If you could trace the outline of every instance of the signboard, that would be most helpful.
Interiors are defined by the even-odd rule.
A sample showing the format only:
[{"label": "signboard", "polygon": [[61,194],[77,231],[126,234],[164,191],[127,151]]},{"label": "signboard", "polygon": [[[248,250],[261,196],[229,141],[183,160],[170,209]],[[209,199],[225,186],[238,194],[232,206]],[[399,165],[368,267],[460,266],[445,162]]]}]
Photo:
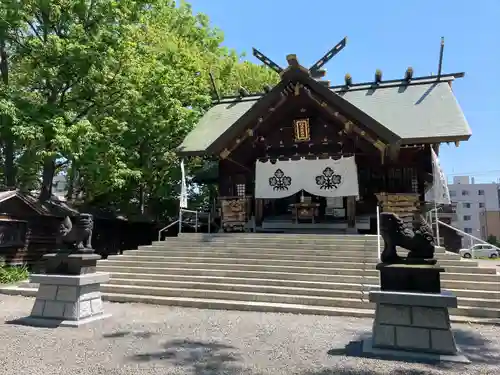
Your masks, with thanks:
[{"label": "signboard", "polygon": [[300,119],[294,120],[294,136],[295,142],[300,142],[309,141],[310,139],[310,127],[309,120],[308,118],[306,119]]}]

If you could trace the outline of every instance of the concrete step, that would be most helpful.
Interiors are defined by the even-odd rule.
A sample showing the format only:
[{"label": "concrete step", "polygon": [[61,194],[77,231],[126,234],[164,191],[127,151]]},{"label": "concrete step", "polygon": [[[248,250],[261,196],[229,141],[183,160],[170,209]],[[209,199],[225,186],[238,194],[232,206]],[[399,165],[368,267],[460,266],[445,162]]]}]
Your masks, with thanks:
[{"label": "concrete step", "polygon": [[[334,245],[327,246],[323,245],[271,244],[262,244],[258,242],[248,244],[235,244],[231,243],[219,244],[208,243],[198,244],[188,244],[184,243],[160,245],[148,245],[139,247],[138,250],[143,251],[148,251],[155,250],[162,251],[183,250],[187,251],[202,250],[237,251],[267,252],[270,251],[278,251],[282,253],[294,253],[301,252],[311,254],[333,253],[336,254],[339,252],[350,253],[368,253],[377,254],[378,250],[377,246],[349,245],[342,246]],[[435,252],[436,256],[453,256],[460,258],[458,254],[449,253],[441,252]],[[404,254],[409,251],[398,247],[398,253]]]},{"label": "concrete step", "polygon": [[[142,287],[145,293],[150,293],[156,296],[155,288],[194,289],[205,289],[223,291],[253,293],[280,294],[285,294],[340,298],[345,298],[367,300],[370,289],[379,289],[367,285],[340,283],[333,287],[319,287],[318,285],[305,287],[268,285],[264,284],[207,282],[177,281],[165,281],[142,279],[122,279],[114,278],[107,283],[110,287],[114,285],[127,286]],[[481,296],[477,294],[467,294],[463,295],[460,290],[454,293],[459,299],[459,306],[484,307],[500,309],[500,300],[497,295],[493,295],[490,293],[485,293]]]},{"label": "concrete step", "polygon": [[167,241],[249,241],[274,241],[297,242],[297,241],[308,242],[314,241],[315,242],[358,242],[362,241],[371,242],[377,242],[377,235],[341,235],[335,234],[331,235],[325,234],[294,234],[290,233],[284,234],[260,233],[236,234],[214,234],[210,235],[206,234],[185,234],[178,237],[168,237],[163,241],[155,241],[155,243]]},{"label": "concrete step", "polygon": [[[360,279],[367,279],[371,277],[378,279],[378,271],[374,270],[367,270],[364,272],[358,269],[335,269],[330,271],[323,269],[324,273],[318,272],[311,272],[307,273],[293,272],[288,268],[285,267],[285,271],[280,271],[276,269],[264,271],[260,269],[256,270],[240,269],[240,270],[232,268],[228,269],[221,269],[213,265],[209,268],[203,268],[183,267],[160,267],[148,265],[147,267],[137,265],[124,267],[122,266],[114,266],[104,261],[98,264],[98,271],[103,272],[117,272],[138,273],[161,274],[177,274],[205,276],[217,276],[262,278],[283,279],[287,280],[292,279],[311,281],[338,281],[337,277],[341,275],[343,279],[349,276],[356,277]],[[488,275],[444,272],[441,277],[442,281],[452,280],[463,281],[471,281],[470,286],[472,290],[475,282],[492,282],[497,283],[497,289],[500,282],[500,275]]]},{"label": "concrete step", "polygon": [[231,248],[242,249],[271,249],[284,251],[293,250],[299,250],[308,251],[312,250],[333,251],[337,251],[342,250],[346,251],[353,250],[371,250],[377,253],[377,245],[352,244],[340,245],[336,244],[326,245],[321,244],[321,245],[309,243],[310,244],[286,243],[262,243],[258,241],[246,243],[188,243],[184,242],[174,243],[169,243],[157,245],[150,245],[140,246],[138,250],[161,249],[198,249],[202,248],[219,249]]},{"label": "concrete step", "polygon": [[368,295],[363,298],[330,297],[309,295],[280,294],[274,293],[248,292],[205,289],[171,288],[162,287],[146,288],[141,286],[125,285],[107,285],[101,285],[101,291],[107,293],[134,294],[146,294],[155,296],[170,297],[204,298],[209,299],[218,299],[242,301],[249,301],[271,303],[294,304],[301,304],[317,306],[338,306],[350,308],[363,308],[363,306],[368,300]]},{"label": "concrete step", "polygon": [[201,282],[183,281],[135,279],[113,279],[108,282],[108,285],[135,286],[146,288],[156,288],[154,287],[167,288],[200,289],[206,289],[222,291],[268,293],[289,294],[331,297],[358,298],[363,298],[362,294],[367,294],[369,288],[365,288],[360,284],[337,284],[338,288],[320,288],[319,286],[311,287],[281,286],[261,284],[241,283],[243,284],[215,282]]},{"label": "concrete step", "polygon": [[[349,257],[340,257],[332,255],[317,256],[276,254],[259,254],[245,253],[223,252],[199,251],[189,252],[175,251],[171,251],[164,253],[157,251],[148,251],[133,250],[129,251],[125,251],[123,255],[111,255],[106,259],[111,260],[136,261],[148,261],[154,263],[160,261],[170,261],[191,263],[200,260],[207,263],[217,262],[220,260],[229,259],[237,257],[238,262],[248,262],[254,264],[273,264],[279,262],[304,262],[311,261],[323,264],[329,264],[329,262],[342,263],[365,263],[375,266],[378,262],[377,256],[361,257],[357,256]],[[439,261],[439,264],[445,267],[450,266],[456,266],[477,267],[477,262],[466,262],[459,260],[453,260],[445,259]]]},{"label": "concrete step", "polygon": [[[317,315],[343,316],[356,317],[374,317],[374,310],[371,303],[366,303],[363,308],[326,307],[322,306],[314,306],[299,304],[288,304],[247,301],[222,300],[202,298],[168,297],[137,295],[113,293],[105,293],[102,299],[115,302],[138,302],[162,305],[178,306],[196,308],[202,308],[245,311],[252,311]],[[488,309],[464,308],[450,309],[450,320],[454,323],[466,323],[491,324],[498,325],[500,322],[500,311]]]},{"label": "concrete step", "polygon": [[[378,257],[378,252],[376,248],[372,249],[349,249],[341,248],[337,249],[333,248],[323,249],[312,249],[272,248],[250,247],[204,247],[180,247],[162,248],[148,247],[142,248],[136,251],[157,251],[163,254],[167,254],[170,252],[184,252],[189,253],[202,251],[203,252],[215,253],[220,252],[228,252],[236,254],[262,254],[288,255],[313,256],[327,256],[350,257],[356,256],[361,257],[373,256]],[[460,256],[453,254],[435,254],[435,258],[439,260],[444,259],[449,259],[460,260]],[[405,256],[409,251],[400,251],[399,254]]]},{"label": "concrete step", "polygon": [[[174,240],[169,240],[158,242],[154,242],[150,245],[142,245],[145,246],[153,246],[157,247],[166,246],[176,246],[180,245],[193,246],[207,245],[218,246],[250,246],[254,244],[258,244],[265,247],[274,246],[280,248],[284,246],[313,247],[377,247],[379,242],[375,241],[324,241],[302,240],[284,240],[280,241],[274,240],[256,239],[240,240],[236,241],[228,240],[187,240],[178,239]],[[435,252],[440,253],[445,251],[445,249],[441,247],[436,247]],[[384,243],[382,240],[379,244],[383,247]]]},{"label": "concrete step", "polygon": [[[172,275],[139,274],[119,273],[113,273],[109,284],[138,285],[151,285],[155,286],[166,285],[212,285],[216,289],[224,289],[223,285],[243,285],[279,287],[284,288],[314,289],[341,290],[356,290],[354,291],[368,290],[372,287],[377,287],[377,285],[364,284],[357,282],[322,282],[298,280],[265,279],[251,278],[226,277],[210,276]],[[126,283],[121,281],[126,279]]]},{"label": "concrete step", "polygon": [[[274,293],[270,292],[258,291],[259,286],[250,291],[230,290],[221,290],[209,288],[202,288],[198,289],[188,288],[158,287],[146,287],[138,285],[112,285],[106,284],[101,286],[101,291],[105,293],[136,294],[146,294],[154,296],[171,297],[203,298],[272,303],[291,304],[302,304],[316,306],[352,308],[363,308],[367,304],[371,305],[370,308],[375,308],[368,300],[368,293],[356,291],[330,291],[329,295],[303,294],[308,292],[301,289],[302,294],[286,293],[282,293],[282,289],[276,289]],[[500,317],[500,302],[488,300],[461,298],[459,304],[459,309],[464,308],[483,308],[492,309],[481,314],[489,314],[487,315],[479,315],[486,317]]]},{"label": "concrete step", "polygon": [[158,246],[175,244],[176,245],[184,244],[189,245],[204,245],[208,244],[215,245],[249,245],[257,243],[267,246],[285,246],[289,245],[298,246],[347,246],[351,247],[360,246],[377,246],[377,241],[332,241],[302,240],[279,240],[259,239],[234,240],[184,240],[180,239],[176,240],[167,240],[159,243],[155,242],[150,246]]},{"label": "concrete step", "polygon": [[[274,286],[306,288],[342,289],[351,290],[369,290],[372,288],[378,288],[379,282],[378,277],[346,276],[334,276],[328,281],[314,281],[298,279],[261,278],[249,277],[214,276],[181,274],[157,274],[139,273],[113,272],[111,276],[110,284],[116,279],[126,279],[133,283],[137,280],[147,280],[155,282],[170,281],[175,281],[195,283],[213,283],[267,285]],[[493,283],[485,283],[477,282],[472,284],[468,281],[444,280],[442,283],[442,287],[455,293],[459,296],[474,298],[475,296],[483,298],[491,297],[500,299],[500,291],[497,284]]]},{"label": "concrete step", "polygon": [[[103,300],[114,302],[131,302],[195,308],[269,312],[290,313],[316,315],[325,315],[359,317],[373,317],[374,313],[372,304],[366,302],[362,308],[354,308],[315,306],[299,304],[289,304],[249,301],[225,300],[202,298],[176,297],[170,297],[120,293],[103,293]],[[457,323],[500,324],[500,311],[492,309],[482,308],[472,308],[465,307],[456,309],[450,309],[450,318],[453,323]],[[36,295],[36,288],[0,287],[0,293],[33,297]]]},{"label": "concrete step", "polygon": [[[188,246],[210,245],[215,246],[235,246],[250,245],[258,243],[261,247],[272,247],[283,248],[284,246],[299,247],[340,247],[344,246],[349,248],[356,247],[371,247],[375,248],[379,245],[375,236],[370,239],[350,239],[340,240],[335,238],[326,240],[318,239],[315,237],[309,239],[305,239],[301,237],[290,238],[289,236],[280,239],[276,238],[270,238],[266,237],[258,237],[238,238],[215,238],[199,239],[177,238],[175,237],[166,239],[165,241],[154,241],[150,246],[159,247],[184,245]],[[444,253],[445,249],[442,247],[436,247],[435,253]],[[382,247],[384,242],[380,241]],[[362,236],[354,236],[357,237],[364,237]]]},{"label": "concrete step", "polygon": [[[352,262],[320,262],[298,261],[280,261],[272,263],[268,260],[262,261],[257,259],[253,260],[230,258],[222,259],[212,262],[210,258],[202,258],[194,259],[190,262],[168,260],[152,262],[148,260],[125,260],[113,258],[114,259],[98,261],[101,265],[127,267],[131,266],[142,267],[149,267],[153,265],[159,268],[175,268],[184,267],[198,269],[203,269],[209,267],[224,270],[274,271],[281,272],[318,273],[331,273],[341,272],[345,274],[357,273],[361,270],[367,274],[371,275],[379,274],[375,267],[375,263],[370,264],[366,263],[361,264]],[[447,266],[446,271],[452,273],[462,272],[471,274],[490,275],[496,275],[496,269],[462,266]]]}]

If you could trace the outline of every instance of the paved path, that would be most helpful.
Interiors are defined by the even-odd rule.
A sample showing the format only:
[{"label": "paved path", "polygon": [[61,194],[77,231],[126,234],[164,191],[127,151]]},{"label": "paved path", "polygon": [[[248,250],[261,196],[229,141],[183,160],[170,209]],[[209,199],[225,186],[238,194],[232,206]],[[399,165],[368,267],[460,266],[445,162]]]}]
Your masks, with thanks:
[{"label": "paved path", "polygon": [[491,326],[455,325],[457,340],[474,365],[437,366],[361,358],[345,355],[345,345],[369,334],[372,321],[368,319],[306,316],[283,314],[188,309],[136,304],[119,304],[105,303],[105,309],[113,314],[113,318],[99,323],[91,328],[68,328],[46,329],[21,326],[2,322],[25,316],[29,312],[33,303],[33,298],[0,295],[0,314],[2,323],[0,327],[0,374],[18,375],[169,374],[212,375],[218,374],[273,375],[286,374],[309,375],[375,374],[413,375],[436,374],[498,374],[500,363],[500,327]]}]

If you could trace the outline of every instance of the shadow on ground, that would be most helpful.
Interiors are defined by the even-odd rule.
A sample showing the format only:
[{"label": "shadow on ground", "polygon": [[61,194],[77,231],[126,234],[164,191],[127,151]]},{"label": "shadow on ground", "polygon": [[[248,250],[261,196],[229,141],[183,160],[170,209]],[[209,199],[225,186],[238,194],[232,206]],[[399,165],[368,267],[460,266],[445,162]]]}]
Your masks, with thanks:
[{"label": "shadow on ground", "polygon": [[[471,364],[477,364],[500,365],[500,351],[495,346],[492,341],[486,339],[479,334],[470,330],[453,329],[457,345],[461,351],[471,362]],[[329,349],[328,354],[332,356],[341,356],[365,358],[396,361],[411,363],[422,363],[427,364],[439,369],[455,368],[466,365],[441,361],[428,361],[416,360],[412,358],[368,355],[362,352],[362,341],[371,338],[371,332],[366,332],[358,336],[356,340],[350,342],[344,347]],[[366,374],[374,374],[367,370]],[[419,374],[418,370],[415,374]]]},{"label": "shadow on ground", "polygon": [[[370,370],[363,370],[355,369],[347,367],[342,367],[344,368],[339,368],[316,371],[308,372],[303,372],[299,374],[302,375],[361,375],[379,375],[383,374],[379,371],[375,372]],[[400,370],[391,370],[390,375],[430,375],[429,370],[413,370],[404,369]]]},{"label": "shadow on ground", "polygon": [[67,327],[61,327],[63,320],[61,319],[40,319],[32,318],[29,316],[25,316],[27,317],[23,317],[5,321],[5,324],[37,328],[48,328],[52,329],[61,328],[69,328]]},{"label": "shadow on ground", "polygon": [[[184,340],[171,340],[163,344],[160,350],[132,355],[130,359],[136,362],[166,361],[172,366],[181,368],[195,375],[206,375],[225,374],[230,375],[243,374],[260,375],[248,369],[241,368],[242,359],[238,348],[219,342],[210,342],[182,339]],[[458,370],[463,369],[463,373],[467,373],[467,365],[447,362],[427,361],[418,361],[412,358],[403,358],[371,356],[362,353],[362,341],[371,337],[371,332],[366,332],[355,335],[356,339],[344,346],[328,350],[328,355],[332,357],[341,357],[362,358],[409,363],[418,363],[427,365],[427,370],[405,369],[391,371],[391,375],[428,375],[435,371],[451,369]],[[491,341],[486,339],[476,332],[469,330],[455,329],[454,332],[457,343],[465,356],[470,360],[472,365],[479,364],[496,365],[500,364],[500,353]],[[380,371],[369,369],[355,369],[350,367],[345,363],[339,363],[339,369],[336,366],[318,371],[303,371],[297,375],[342,375],[346,374],[359,375],[380,375]],[[119,331],[112,333],[104,334],[102,338],[116,339],[132,337],[149,339],[156,333],[145,332]]]},{"label": "shadow on ground", "polygon": [[116,332],[106,334],[103,334],[103,338],[112,339],[123,338],[128,337],[132,337],[146,339],[153,337],[155,333],[144,331],[139,331],[135,332],[129,331],[120,331]]},{"label": "shadow on ground", "polygon": [[132,355],[132,360],[139,362],[162,360],[169,361],[173,366],[182,367],[191,371],[194,375],[237,374],[241,374],[242,369],[238,365],[241,359],[237,348],[217,342],[208,342],[185,340],[172,340],[163,344],[162,350],[155,352]]}]

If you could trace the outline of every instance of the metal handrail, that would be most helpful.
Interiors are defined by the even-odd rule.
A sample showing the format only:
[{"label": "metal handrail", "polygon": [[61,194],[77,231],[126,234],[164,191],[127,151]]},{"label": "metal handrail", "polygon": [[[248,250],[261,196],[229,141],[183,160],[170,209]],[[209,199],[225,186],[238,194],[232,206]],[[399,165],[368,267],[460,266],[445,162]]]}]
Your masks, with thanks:
[{"label": "metal handrail", "polygon": [[500,248],[496,246],[491,244],[486,241],[472,235],[461,230],[450,225],[439,220],[437,220],[438,223],[447,227],[454,230],[459,233],[477,241],[484,244],[490,245],[498,250],[500,250]]},{"label": "metal handrail", "polygon": [[380,228],[380,208],[378,204],[377,204],[376,208],[377,222],[377,244],[378,256],[378,260],[381,261],[381,247]]},{"label": "metal handrail", "polygon": [[436,238],[437,246],[440,246],[440,234],[438,222],[439,222],[438,215],[438,211],[443,208],[441,207],[437,207],[435,203],[435,207],[434,208],[430,210],[429,215],[430,213],[431,223],[432,221],[432,212],[434,212],[435,216],[435,220],[436,220],[435,224],[436,228],[435,227],[436,233]]},{"label": "metal handrail", "polygon": [[184,208],[180,208],[179,213],[179,234],[182,233],[182,213],[185,212],[191,213],[195,213],[195,233],[197,233],[198,225],[198,211],[196,210],[189,210]]},{"label": "metal handrail", "polygon": [[200,211],[194,210],[190,210],[183,208],[182,208],[179,210],[186,212],[196,213],[196,214]]},{"label": "metal handrail", "polygon": [[[179,211],[179,221],[178,219],[179,227],[179,234],[182,233],[182,214],[183,212],[187,212],[194,213],[195,215],[195,232],[196,234],[198,230],[199,214],[202,211],[194,210],[190,210],[182,208]],[[211,227],[211,218],[212,216],[210,212],[208,212],[208,233],[210,233]]]},{"label": "metal handrail", "polygon": [[179,219],[177,219],[177,220],[171,223],[165,227],[159,230],[158,235],[158,241],[161,241],[161,233],[166,230],[173,226],[174,225],[178,222],[179,222]]}]

